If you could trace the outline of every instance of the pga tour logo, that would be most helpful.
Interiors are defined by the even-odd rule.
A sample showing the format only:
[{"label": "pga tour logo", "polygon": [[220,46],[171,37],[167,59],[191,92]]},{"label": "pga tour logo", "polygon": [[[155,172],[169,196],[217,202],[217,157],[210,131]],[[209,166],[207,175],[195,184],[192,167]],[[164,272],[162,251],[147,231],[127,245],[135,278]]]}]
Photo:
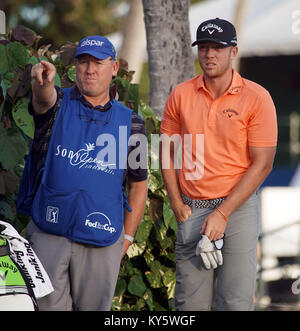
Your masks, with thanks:
[{"label": "pga tour logo", "polygon": [[117,231],[116,230],[115,227],[112,226],[109,218],[104,213],[98,212],[94,212],[90,214],[89,214],[86,219],[85,222],[85,226],[87,226],[91,228],[102,230],[109,232],[112,234]]},{"label": "pga tour logo", "polygon": [[51,206],[48,206],[46,212],[46,221],[52,223],[58,223],[58,220],[59,208]]}]

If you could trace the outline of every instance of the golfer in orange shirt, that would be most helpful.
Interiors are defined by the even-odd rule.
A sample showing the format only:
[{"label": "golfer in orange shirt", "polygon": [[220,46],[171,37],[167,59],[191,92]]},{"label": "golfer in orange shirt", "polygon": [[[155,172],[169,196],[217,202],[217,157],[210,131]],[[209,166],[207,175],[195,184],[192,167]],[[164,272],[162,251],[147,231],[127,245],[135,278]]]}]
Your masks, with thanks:
[{"label": "golfer in orange shirt", "polygon": [[[272,168],[277,142],[277,126],[275,106],[268,92],[261,86],[240,76],[232,67],[232,63],[238,52],[236,32],[234,26],[228,21],[218,18],[203,22],[198,28],[196,41],[191,46],[198,46],[198,58],[203,74],[176,86],[167,100],[161,126],[162,139],[160,160],[163,177],[171,207],[179,224],[176,243],[176,281],[175,302],[177,310],[211,310],[213,297],[217,298],[217,310],[253,310],[257,259],[257,243],[260,230],[257,190]],[[182,166],[177,177],[174,144],[164,143],[176,135],[180,137],[182,144]],[[213,273],[218,270],[217,279]]]}]

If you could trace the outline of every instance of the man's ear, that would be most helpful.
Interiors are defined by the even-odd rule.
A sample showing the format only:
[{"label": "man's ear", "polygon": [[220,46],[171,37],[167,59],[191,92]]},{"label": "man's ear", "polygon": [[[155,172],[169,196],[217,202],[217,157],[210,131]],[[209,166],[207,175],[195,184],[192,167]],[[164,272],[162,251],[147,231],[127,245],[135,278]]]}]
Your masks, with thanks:
[{"label": "man's ear", "polygon": [[233,61],[236,57],[238,53],[238,47],[237,46],[233,46],[231,50],[231,58]]},{"label": "man's ear", "polygon": [[113,77],[117,75],[119,68],[119,63],[118,61],[114,61],[113,63],[112,70],[112,75]]}]

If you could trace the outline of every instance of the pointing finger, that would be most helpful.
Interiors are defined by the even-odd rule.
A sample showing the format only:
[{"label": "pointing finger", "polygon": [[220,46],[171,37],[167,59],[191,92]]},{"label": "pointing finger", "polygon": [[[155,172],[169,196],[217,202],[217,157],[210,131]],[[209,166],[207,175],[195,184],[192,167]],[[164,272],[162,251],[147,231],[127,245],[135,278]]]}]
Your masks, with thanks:
[{"label": "pointing finger", "polygon": [[45,81],[50,82],[52,82],[54,79],[56,72],[56,68],[50,63],[45,61],[41,61],[41,62],[33,66],[32,69],[31,75],[41,86],[43,85]]},{"label": "pointing finger", "polygon": [[34,79],[41,85],[43,84],[42,74],[43,70],[43,66],[39,63],[37,64],[32,67],[31,76]]},{"label": "pointing finger", "polygon": [[43,85],[43,66],[41,65],[39,65],[36,70],[36,74],[35,77],[39,84],[42,85]]}]

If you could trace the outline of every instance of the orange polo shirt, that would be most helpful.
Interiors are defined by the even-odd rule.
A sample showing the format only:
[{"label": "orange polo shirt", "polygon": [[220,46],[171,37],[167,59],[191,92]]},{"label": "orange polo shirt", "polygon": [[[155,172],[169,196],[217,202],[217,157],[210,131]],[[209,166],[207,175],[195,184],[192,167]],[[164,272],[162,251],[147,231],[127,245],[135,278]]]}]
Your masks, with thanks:
[{"label": "orange polo shirt", "polygon": [[168,98],[163,115],[161,126],[161,132],[171,136],[178,133],[182,140],[182,166],[180,170],[179,181],[182,192],[187,196],[194,199],[212,199],[227,196],[245,173],[251,164],[249,155],[248,146],[259,147],[272,147],[277,145],[277,123],[275,106],[269,93],[261,86],[240,76],[234,69],[231,85],[224,95],[214,100],[204,85],[203,74],[176,86]]}]

